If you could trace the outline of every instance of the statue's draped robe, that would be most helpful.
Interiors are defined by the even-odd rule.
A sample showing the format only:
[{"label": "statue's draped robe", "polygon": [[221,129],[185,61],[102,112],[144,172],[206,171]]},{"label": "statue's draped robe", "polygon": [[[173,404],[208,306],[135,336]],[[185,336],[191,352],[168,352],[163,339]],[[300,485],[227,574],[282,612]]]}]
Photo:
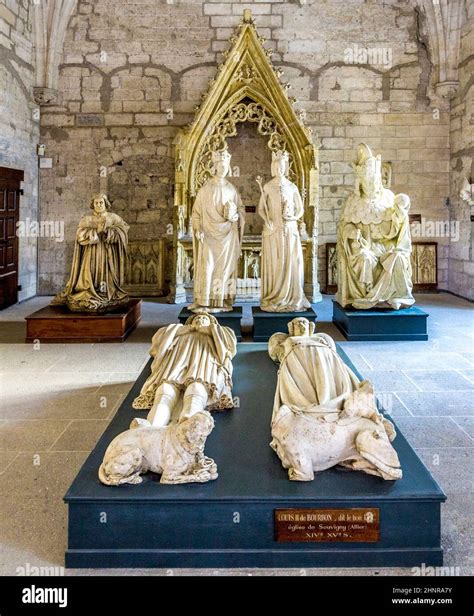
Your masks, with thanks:
[{"label": "statue's draped robe", "polygon": [[103,236],[98,233],[99,216],[92,214],[82,218],[77,229],[71,274],[64,290],[54,298],[52,305],[66,305],[73,312],[100,312],[113,310],[127,304],[130,299],[122,288],[127,264],[127,250],[129,225],[119,216],[108,211],[105,215],[105,227]]},{"label": "statue's draped robe", "polygon": [[172,324],[159,330],[154,336],[150,353],[153,358],[150,376],[142,387],[140,395],[134,400],[133,407],[139,409],[148,409],[152,407],[157,389],[164,383],[172,384],[182,392],[191,384],[197,382],[203,384],[209,397],[207,408],[211,410],[233,408],[232,387],[232,359],[236,353],[236,340],[233,331],[228,327],[212,324],[206,329],[206,333],[193,329],[190,325]]},{"label": "statue's draped robe", "polygon": [[[238,192],[230,182],[214,178],[207,181],[199,191],[193,206],[192,219],[192,227],[194,232],[201,231],[205,234],[202,242],[193,236],[194,268],[194,303],[200,306],[212,308],[231,307],[235,299],[237,283],[237,265],[240,254],[240,249],[244,220],[244,212]],[[237,205],[239,216],[239,222],[230,222],[224,217],[225,203],[233,202]]]},{"label": "statue's draped robe", "polygon": [[[287,179],[275,178],[264,186],[264,193],[261,197],[258,208],[258,212],[265,222],[262,234],[261,285],[261,309],[268,312],[293,312],[304,311],[310,308],[310,304],[304,294],[304,265],[302,248],[297,224],[297,220],[302,217],[304,210],[302,201],[297,186]],[[283,220],[284,201],[292,212],[291,220]]]},{"label": "statue's draped robe", "polygon": [[359,380],[352,371],[343,361],[335,351],[319,340],[317,336],[311,337],[288,336],[283,343],[279,356],[280,365],[274,401],[273,420],[283,404],[295,412],[305,412],[315,416],[325,417],[332,416],[337,419],[345,401],[358,386]]},{"label": "statue's draped robe", "polygon": [[305,337],[288,337],[278,346],[277,355],[281,364],[278,377],[272,421],[272,440],[270,444],[282,461],[284,468],[288,468],[290,479],[309,481],[313,479],[315,471],[321,471],[337,465],[390,479],[399,479],[402,475],[397,454],[390,442],[396,436],[392,423],[381,415],[377,408],[372,386],[368,382],[360,383],[358,379],[337,354],[333,344],[325,343],[320,335]]},{"label": "statue's draped robe", "polygon": [[[358,309],[368,309],[378,306],[388,305],[395,308],[411,306],[415,301],[412,294],[411,241],[408,212],[410,200],[404,195],[394,195],[390,190],[384,190],[380,199],[371,204],[368,199],[354,195],[349,197],[344,207],[338,227],[337,248],[338,270],[338,291],[335,299],[343,306],[351,305]],[[355,240],[357,230],[360,230],[363,240],[360,246]]]}]

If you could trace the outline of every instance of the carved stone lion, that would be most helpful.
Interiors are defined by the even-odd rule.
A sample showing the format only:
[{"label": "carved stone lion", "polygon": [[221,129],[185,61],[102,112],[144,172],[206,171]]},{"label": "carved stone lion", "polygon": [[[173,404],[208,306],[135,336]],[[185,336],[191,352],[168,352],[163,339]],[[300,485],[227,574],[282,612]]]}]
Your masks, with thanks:
[{"label": "carved stone lion", "polygon": [[118,435],[110,444],[105,453],[104,459],[99,471],[99,480],[106,485],[137,484],[142,482],[141,474],[150,471],[161,475],[161,484],[179,484],[196,482],[203,483],[217,478],[217,467],[213,460],[204,456],[205,443],[214,426],[214,421],[209,413],[206,411],[197,413],[184,421],[163,427],[154,427],[145,420],[134,420],[128,430]]}]

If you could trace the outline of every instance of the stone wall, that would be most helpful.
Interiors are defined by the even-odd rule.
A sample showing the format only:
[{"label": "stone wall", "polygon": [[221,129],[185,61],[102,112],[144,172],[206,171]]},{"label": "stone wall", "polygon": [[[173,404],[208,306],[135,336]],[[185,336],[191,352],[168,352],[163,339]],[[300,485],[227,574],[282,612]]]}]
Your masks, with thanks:
[{"label": "stone wall", "polygon": [[[413,0],[386,0],[382,3],[359,0],[305,0],[275,0],[247,2],[186,0],[80,1],[67,33],[58,86],[64,97],[64,107],[49,108],[42,113],[42,135],[56,167],[42,171],[42,217],[66,219],[66,243],[52,252],[43,240],[40,245],[40,293],[57,292],[67,276],[75,228],[80,215],[86,211],[91,191],[106,189],[116,209],[131,225],[131,239],[170,238],[173,172],[173,141],[178,127],[187,124],[218,63],[245,8],[252,8],[259,31],[274,49],[273,63],[282,67],[301,108],[307,110],[307,122],[320,137],[321,185],[320,220],[321,285],[325,282],[324,244],[335,240],[336,224],[344,197],[351,191],[354,181],[351,166],[359,141],[365,141],[393,165],[392,190],[410,194],[413,212],[429,220],[447,220],[449,187],[449,104],[442,102],[432,107],[425,94],[431,68],[425,43],[420,34],[420,15]],[[447,287],[449,237],[427,239],[440,241],[440,287]]]},{"label": "stone wall", "polygon": [[[29,0],[7,0],[0,4],[0,166],[25,170],[24,193],[20,203],[20,219],[24,221],[36,221],[38,209],[38,162],[36,150],[39,139],[39,118],[33,113],[37,108],[32,98],[34,75],[32,47],[32,38],[31,9]],[[37,260],[37,241],[35,237],[19,237],[19,283],[21,287],[18,299],[23,300],[36,294]]]},{"label": "stone wall", "polygon": [[461,41],[459,71],[460,86],[456,97],[452,100],[450,141],[451,153],[451,189],[450,193],[451,215],[452,224],[459,225],[459,240],[450,244],[449,261],[449,290],[462,296],[474,299],[474,281],[473,238],[471,216],[471,211],[474,215],[474,207],[460,198],[460,190],[465,178],[474,184],[474,165],[473,161],[474,145],[474,0],[469,0],[467,4],[468,18],[464,25],[461,35]]}]

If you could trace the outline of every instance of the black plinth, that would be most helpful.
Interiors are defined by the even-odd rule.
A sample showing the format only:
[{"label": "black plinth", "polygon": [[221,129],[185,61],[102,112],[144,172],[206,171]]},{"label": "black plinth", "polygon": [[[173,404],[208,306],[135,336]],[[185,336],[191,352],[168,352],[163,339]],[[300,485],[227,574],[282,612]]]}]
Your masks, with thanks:
[{"label": "black plinth", "polygon": [[[440,546],[440,504],[446,497],[400,432],[394,442],[403,468],[403,479],[396,482],[386,481],[358,472],[331,470],[318,474],[313,482],[290,482],[276,455],[270,448],[270,424],[276,380],[277,367],[269,358],[266,344],[240,344],[234,363],[234,394],[240,400],[240,408],[214,414],[216,425],[206,444],[206,453],[218,462],[219,479],[205,484],[161,485],[157,476],[149,473],[141,485],[105,486],[99,483],[97,472],[107,446],[116,435],[126,429],[133,417],[146,414],[132,409],[131,404],[149,373],[148,364],[97,445],[86,461],[65,497],[69,510],[69,532],[66,566],[85,568],[162,567],[362,567],[442,565],[442,550]],[[375,543],[327,542],[323,543],[277,542],[274,535],[274,510],[281,508],[364,508],[375,507],[380,509],[380,540]]]},{"label": "black plinth", "polygon": [[252,307],[253,325],[253,338],[254,342],[266,342],[275,333],[279,332],[288,333],[288,323],[295,318],[300,317],[304,317],[311,321],[315,322],[317,317],[316,313],[312,307],[304,312],[295,312],[275,313],[262,311],[260,307]]},{"label": "black plinth", "polygon": [[[241,325],[242,315],[242,307],[233,307],[232,312],[222,312],[213,314],[217,319],[220,325],[230,327],[234,332],[238,342],[242,341]],[[180,322],[184,324],[189,317],[195,314],[186,308],[183,308],[179,314],[178,318]]]},{"label": "black plinth", "polygon": [[412,341],[428,340],[427,325],[428,314],[415,306],[399,310],[385,309],[358,310],[348,307],[344,308],[337,302],[333,300],[333,322],[349,341],[399,341],[403,340]]}]

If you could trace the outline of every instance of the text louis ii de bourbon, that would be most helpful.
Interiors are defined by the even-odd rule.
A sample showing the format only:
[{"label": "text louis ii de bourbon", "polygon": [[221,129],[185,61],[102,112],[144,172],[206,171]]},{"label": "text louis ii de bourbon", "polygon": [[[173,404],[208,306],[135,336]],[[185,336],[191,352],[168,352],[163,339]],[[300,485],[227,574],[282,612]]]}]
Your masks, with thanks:
[{"label": "text louis ii de bourbon", "polygon": [[379,521],[379,508],[370,508],[368,509],[278,509],[274,511],[275,531],[275,539],[279,542],[329,542],[333,541],[348,542],[376,542],[380,540]]}]

